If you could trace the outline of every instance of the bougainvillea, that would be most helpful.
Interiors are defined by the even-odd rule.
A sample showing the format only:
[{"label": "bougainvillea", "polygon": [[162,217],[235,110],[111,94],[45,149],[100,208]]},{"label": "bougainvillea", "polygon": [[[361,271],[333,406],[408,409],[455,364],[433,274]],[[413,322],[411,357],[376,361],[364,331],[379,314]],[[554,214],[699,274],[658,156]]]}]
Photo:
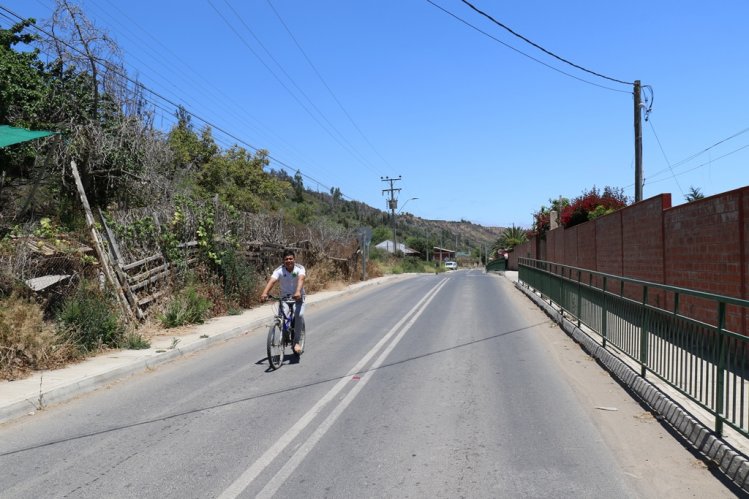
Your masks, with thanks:
[{"label": "bougainvillea", "polygon": [[595,218],[608,214],[624,207],[628,205],[628,199],[621,188],[604,187],[602,194],[595,186],[591,190],[585,191],[562,210],[560,221],[563,227],[568,228]]}]

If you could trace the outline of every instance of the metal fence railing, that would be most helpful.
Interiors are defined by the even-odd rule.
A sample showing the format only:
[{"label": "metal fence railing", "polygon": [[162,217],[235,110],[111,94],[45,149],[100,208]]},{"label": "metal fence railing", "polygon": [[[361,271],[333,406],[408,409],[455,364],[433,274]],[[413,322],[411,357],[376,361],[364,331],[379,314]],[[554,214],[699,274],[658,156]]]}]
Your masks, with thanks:
[{"label": "metal fence railing", "polygon": [[749,301],[607,274],[545,261],[521,258],[519,262],[519,282],[539,292],[545,299],[556,304],[580,326],[584,325],[600,337],[603,347],[613,346],[639,364],[641,377],[650,372],[709,412],[714,418],[714,429],[720,436],[725,423],[745,436],[749,436],[749,338],[746,334],[749,315]]}]

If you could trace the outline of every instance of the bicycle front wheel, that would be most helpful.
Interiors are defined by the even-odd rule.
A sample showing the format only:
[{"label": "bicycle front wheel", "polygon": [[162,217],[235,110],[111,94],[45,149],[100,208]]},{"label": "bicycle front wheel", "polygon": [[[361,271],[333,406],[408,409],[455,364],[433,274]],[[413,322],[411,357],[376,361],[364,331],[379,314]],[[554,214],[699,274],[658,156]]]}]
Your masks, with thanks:
[{"label": "bicycle front wheel", "polygon": [[274,324],[269,330],[267,340],[267,357],[271,369],[276,370],[282,365],[284,357],[284,349],[281,329]]}]

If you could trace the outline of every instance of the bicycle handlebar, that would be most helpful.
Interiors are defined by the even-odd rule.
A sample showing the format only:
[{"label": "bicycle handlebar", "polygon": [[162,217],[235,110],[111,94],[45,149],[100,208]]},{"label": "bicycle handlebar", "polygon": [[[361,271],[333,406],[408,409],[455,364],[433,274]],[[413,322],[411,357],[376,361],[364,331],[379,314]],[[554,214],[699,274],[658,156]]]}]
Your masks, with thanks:
[{"label": "bicycle handlebar", "polygon": [[270,294],[267,295],[269,299],[271,299],[275,301],[282,301],[288,303],[296,303],[297,299],[296,301],[291,295],[288,295],[281,297]]}]

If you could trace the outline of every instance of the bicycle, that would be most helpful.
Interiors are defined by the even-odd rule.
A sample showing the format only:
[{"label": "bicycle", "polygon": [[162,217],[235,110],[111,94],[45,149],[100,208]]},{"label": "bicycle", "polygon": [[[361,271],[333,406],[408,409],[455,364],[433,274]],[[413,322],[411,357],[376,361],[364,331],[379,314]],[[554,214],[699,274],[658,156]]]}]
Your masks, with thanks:
[{"label": "bicycle", "polygon": [[[294,308],[297,303],[294,299],[289,296],[281,297],[274,296],[269,294],[268,298],[278,302],[278,311],[274,317],[274,321],[269,330],[267,340],[267,352],[269,365],[274,370],[280,368],[283,362],[286,347],[291,346],[293,349],[294,337]],[[305,343],[305,326],[303,324],[296,342],[300,344],[301,349],[300,353],[295,353],[298,359],[304,351]],[[284,304],[288,305],[288,314],[285,310]]]}]

